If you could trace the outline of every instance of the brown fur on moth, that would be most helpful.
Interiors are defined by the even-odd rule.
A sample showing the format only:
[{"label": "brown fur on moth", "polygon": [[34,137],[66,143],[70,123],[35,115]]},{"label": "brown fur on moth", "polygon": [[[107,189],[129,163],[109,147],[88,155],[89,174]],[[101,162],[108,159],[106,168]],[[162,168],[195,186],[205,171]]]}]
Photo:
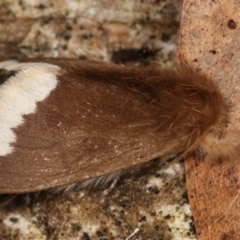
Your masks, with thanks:
[{"label": "brown fur on moth", "polygon": [[1,80],[0,91],[0,193],[21,193],[53,188],[66,189],[75,187],[80,181],[80,187],[102,184],[113,180],[125,171],[157,157],[163,157],[180,154],[185,155],[196,152],[213,153],[214,157],[225,154],[222,145],[219,153],[215,152],[211,144],[219,144],[222,124],[226,121],[226,113],[223,99],[215,85],[207,78],[198,74],[181,64],[176,69],[132,68],[110,64],[72,60],[46,59],[44,60],[30,60],[26,62],[8,61],[0,62],[0,68],[12,73],[5,79]]}]

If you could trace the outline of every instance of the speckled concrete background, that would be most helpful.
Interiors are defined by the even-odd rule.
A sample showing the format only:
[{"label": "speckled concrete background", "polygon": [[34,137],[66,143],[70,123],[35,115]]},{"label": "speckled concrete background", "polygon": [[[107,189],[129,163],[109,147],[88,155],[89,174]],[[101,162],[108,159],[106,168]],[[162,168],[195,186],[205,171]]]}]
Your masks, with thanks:
[{"label": "speckled concrete background", "polygon": [[[177,32],[179,25],[179,10],[173,2],[173,0],[161,1],[123,1],[95,0],[91,1],[77,0],[51,0],[40,1],[34,0],[28,1],[2,0],[0,4],[0,58],[16,57],[20,58],[29,57],[61,57],[74,58],[122,62],[145,60],[145,62],[165,63],[171,61],[176,50]],[[151,61],[146,61],[147,56],[152,57]]]},{"label": "speckled concrete background", "polygon": [[[30,0],[2,0],[0,4],[0,59],[35,57],[59,57],[96,60],[134,65],[159,65],[164,66],[172,64],[177,45],[177,38],[179,26],[181,5],[178,0],[142,1],[129,0],[125,1],[95,0],[91,1],[81,0]],[[85,190],[77,192],[54,194],[47,192],[18,195],[7,207],[3,207],[0,211],[0,239],[102,239],[149,239],[153,240],[162,239],[196,239],[191,211],[188,203],[184,178],[183,164],[177,164],[163,170],[161,161],[155,161],[151,164],[147,164],[146,169],[136,175],[121,179],[113,190],[106,196],[101,195],[104,189],[97,189]],[[0,196],[2,202],[11,196]]]}]

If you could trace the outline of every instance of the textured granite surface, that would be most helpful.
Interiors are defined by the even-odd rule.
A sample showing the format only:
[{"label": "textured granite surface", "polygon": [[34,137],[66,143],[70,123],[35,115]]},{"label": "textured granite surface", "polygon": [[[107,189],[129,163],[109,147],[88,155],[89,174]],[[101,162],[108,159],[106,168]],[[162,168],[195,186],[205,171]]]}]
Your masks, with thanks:
[{"label": "textured granite surface", "polygon": [[[0,59],[35,57],[59,57],[95,60],[133,65],[171,65],[176,50],[181,6],[177,0],[153,1],[136,1],[132,0],[124,1],[95,0],[91,1],[81,0],[41,0],[1,0],[0,5]],[[187,239],[196,239],[191,211],[187,199],[183,165],[179,163],[165,169],[160,161],[155,160],[152,164],[148,164],[144,170],[133,176],[127,176],[121,179],[110,193],[105,196],[102,193],[105,188],[85,190],[76,192],[55,194],[48,192],[25,194],[16,196],[7,206],[3,206],[11,196],[0,196],[0,239],[106,239]]]},{"label": "textured granite surface", "polygon": [[[25,57],[61,57],[87,59],[105,61],[128,62],[130,61],[160,64],[160,61],[163,64],[172,60],[176,48],[177,32],[180,16],[176,6],[171,0],[163,1],[118,1],[101,0],[89,1],[76,1],[53,0],[49,1],[25,0],[20,1],[10,0],[2,0],[0,4],[0,56],[2,59],[12,57],[24,58]],[[151,60],[145,60],[148,56],[152,58]]]}]

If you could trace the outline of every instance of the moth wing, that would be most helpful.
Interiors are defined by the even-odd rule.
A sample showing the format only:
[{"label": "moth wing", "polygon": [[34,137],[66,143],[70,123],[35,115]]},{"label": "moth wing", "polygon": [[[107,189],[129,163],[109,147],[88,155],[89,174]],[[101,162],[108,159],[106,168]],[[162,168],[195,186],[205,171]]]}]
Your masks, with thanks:
[{"label": "moth wing", "polygon": [[[2,137],[0,143],[3,147],[3,152],[0,156],[0,193],[16,193],[33,191],[51,188],[95,178],[115,171],[119,171],[169,153],[174,149],[179,152],[183,147],[177,138],[169,138],[168,131],[159,129],[159,110],[156,112],[156,106],[147,93],[142,93],[140,89],[132,87],[132,83],[125,83],[130,79],[138,78],[135,72],[123,72],[121,66],[109,66],[97,63],[87,63],[72,61],[50,61],[46,63],[24,63],[23,65],[15,63],[8,64],[8,69],[15,71],[15,75],[8,79],[1,85],[0,94],[3,100],[6,92],[11,97],[7,98],[5,110],[1,104],[0,109],[3,114],[0,120],[1,130],[6,132],[6,138]],[[4,90],[3,85],[9,86],[8,91]],[[33,99],[33,106],[27,103]],[[44,90],[49,92],[43,96]],[[51,82],[56,78],[56,84]],[[4,112],[8,118],[4,118]],[[13,101],[12,96],[16,96]],[[18,122],[14,122],[17,118]]]}]

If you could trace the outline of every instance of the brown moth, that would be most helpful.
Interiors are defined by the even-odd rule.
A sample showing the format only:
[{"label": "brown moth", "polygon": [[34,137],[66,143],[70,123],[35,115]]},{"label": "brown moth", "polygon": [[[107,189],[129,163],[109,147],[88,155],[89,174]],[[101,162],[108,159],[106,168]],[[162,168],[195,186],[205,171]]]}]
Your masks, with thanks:
[{"label": "brown moth", "polygon": [[76,186],[85,187],[91,184],[97,185],[108,182],[120,175],[127,169],[141,164],[157,157],[164,157],[172,155],[196,153],[224,154],[224,150],[213,152],[212,145],[222,144],[224,137],[219,127],[226,121],[224,101],[216,87],[210,80],[181,65],[173,69],[143,68],[133,68],[110,64],[84,61],[55,59],[31,60],[25,62],[11,61],[0,62],[0,67],[5,75],[1,75],[0,88],[0,193],[20,193],[67,186],[71,188]]}]

